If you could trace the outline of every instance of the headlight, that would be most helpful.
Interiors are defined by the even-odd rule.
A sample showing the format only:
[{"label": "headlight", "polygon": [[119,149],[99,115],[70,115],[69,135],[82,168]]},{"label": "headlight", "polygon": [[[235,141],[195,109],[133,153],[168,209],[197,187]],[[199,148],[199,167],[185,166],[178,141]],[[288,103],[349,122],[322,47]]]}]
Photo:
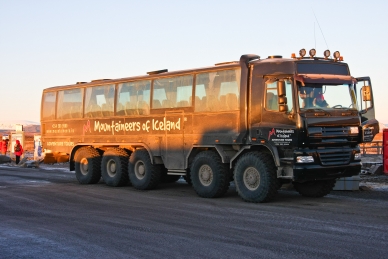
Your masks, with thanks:
[{"label": "headlight", "polygon": [[353,134],[358,134],[359,132],[359,131],[358,127],[350,127],[350,133]]},{"label": "headlight", "polygon": [[354,158],[354,160],[361,160],[361,153],[355,153]]},{"label": "headlight", "polygon": [[314,160],[312,156],[299,156],[296,158],[296,162],[299,163],[310,163],[314,162]]}]

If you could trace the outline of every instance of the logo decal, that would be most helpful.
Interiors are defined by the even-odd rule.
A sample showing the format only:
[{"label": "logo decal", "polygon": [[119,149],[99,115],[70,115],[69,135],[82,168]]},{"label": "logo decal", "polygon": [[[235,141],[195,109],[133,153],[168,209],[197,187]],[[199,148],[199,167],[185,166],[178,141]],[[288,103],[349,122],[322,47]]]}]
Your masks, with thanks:
[{"label": "logo decal", "polygon": [[269,133],[268,140],[270,140],[271,136],[274,135],[275,135],[275,129],[273,128]]}]

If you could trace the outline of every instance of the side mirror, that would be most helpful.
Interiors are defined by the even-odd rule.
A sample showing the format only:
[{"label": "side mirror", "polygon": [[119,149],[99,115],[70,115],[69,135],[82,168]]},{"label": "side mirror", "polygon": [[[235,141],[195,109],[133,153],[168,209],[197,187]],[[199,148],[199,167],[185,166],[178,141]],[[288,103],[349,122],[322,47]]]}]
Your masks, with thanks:
[{"label": "side mirror", "polygon": [[279,97],[284,96],[286,95],[285,82],[283,81],[277,81],[277,87],[278,95]]},{"label": "side mirror", "polygon": [[287,112],[288,110],[288,105],[286,104],[280,104],[279,107],[279,112]]},{"label": "side mirror", "polygon": [[362,89],[362,100],[365,101],[371,101],[371,87],[367,85],[365,86],[363,86]]},{"label": "side mirror", "polygon": [[279,105],[286,104],[287,104],[287,97],[285,96],[279,96],[278,99],[278,103]]}]

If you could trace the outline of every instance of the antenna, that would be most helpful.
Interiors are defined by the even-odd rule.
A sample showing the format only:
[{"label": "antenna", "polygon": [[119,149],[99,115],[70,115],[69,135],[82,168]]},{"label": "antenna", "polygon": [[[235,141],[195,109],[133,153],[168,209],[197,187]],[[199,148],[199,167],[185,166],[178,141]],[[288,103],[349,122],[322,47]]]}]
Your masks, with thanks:
[{"label": "antenna", "polygon": [[315,28],[315,21],[314,24],[314,41],[315,45],[314,43],[314,47],[316,50],[316,41]]},{"label": "antenna", "polygon": [[[312,9],[314,16],[317,22],[323,37],[326,45],[327,49],[329,49],[328,45],[326,41],[325,37],[321,28],[318,20],[313,9]],[[315,29],[315,27],[313,28]],[[313,31],[315,32],[315,30]]]}]

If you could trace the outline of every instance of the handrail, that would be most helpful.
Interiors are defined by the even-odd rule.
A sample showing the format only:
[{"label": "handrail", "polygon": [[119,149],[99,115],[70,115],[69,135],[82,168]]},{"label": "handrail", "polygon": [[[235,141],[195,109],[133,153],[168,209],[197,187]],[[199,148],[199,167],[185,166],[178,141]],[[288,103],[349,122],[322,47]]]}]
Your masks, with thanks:
[{"label": "handrail", "polygon": [[362,154],[382,154],[383,152],[383,141],[379,141],[381,140],[377,141],[374,141],[366,143],[364,143],[360,144],[360,146]]}]

